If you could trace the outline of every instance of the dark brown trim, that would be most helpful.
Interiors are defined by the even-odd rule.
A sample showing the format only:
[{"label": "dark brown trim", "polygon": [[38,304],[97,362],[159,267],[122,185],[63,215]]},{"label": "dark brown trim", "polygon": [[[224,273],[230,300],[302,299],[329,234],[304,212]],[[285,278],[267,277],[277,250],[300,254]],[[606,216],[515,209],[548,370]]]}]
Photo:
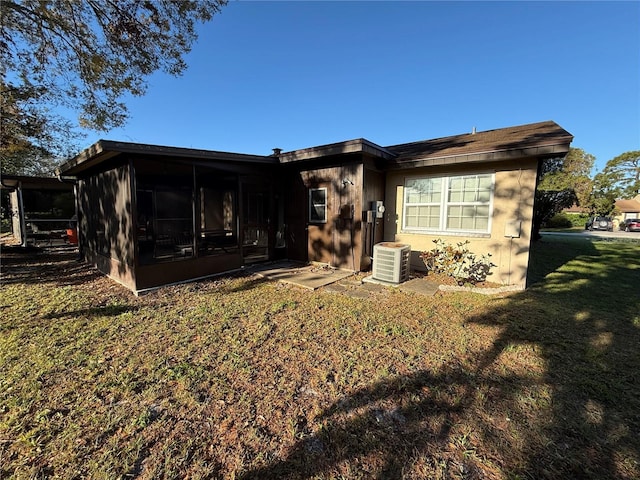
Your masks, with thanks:
[{"label": "dark brown trim", "polygon": [[280,163],[284,164],[294,162],[316,159],[323,157],[331,156],[354,153],[367,153],[374,156],[389,159],[395,156],[386,149],[367,140],[362,138],[347,141],[324,145],[297,150],[279,154]]},{"label": "dark brown trim", "polygon": [[387,168],[391,170],[411,169],[414,168],[473,163],[503,161],[508,161],[518,159],[535,157],[542,158],[555,157],[567,154],[570,147],[569,140],[567,143],[523,148],[519,149],[500,150],[439,157],[430,157],[421,159],[407,160],[391,160],[387,162]]},{"label": "dark brown trim", "polygon": [[65,190],[69,191],[73,190],[73,186],[76,182],[75,180],[65,179],[61,179],[54,177],[35,177],[27,176],[2,174],[0,180],[1,188],[11,190],[15,189],[19,186],[23,189],[34,189],[57,190]]},{"label": "dark brown trim", "polygon": [[278,164],[278,158],[271,156],[265,156],[206,150],[131,143],[100,140],[80,153],[80,154],[61,165],[55,172],[59,175],[73,176],[112,157],[126,153],[150,156],[173,157],[205,160],[216,160],[222,162],[227,162],[257,164]]}]

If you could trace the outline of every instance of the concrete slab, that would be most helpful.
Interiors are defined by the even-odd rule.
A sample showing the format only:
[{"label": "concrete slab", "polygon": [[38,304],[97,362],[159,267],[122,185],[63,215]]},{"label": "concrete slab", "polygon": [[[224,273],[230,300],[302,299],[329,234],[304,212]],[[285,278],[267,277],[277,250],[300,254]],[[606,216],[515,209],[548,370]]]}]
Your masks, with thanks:
[{"label": "concrete slab", "polygon": [[344,291],[344,295],[349,296],[347,297],[354,298],[365,299],[369,298],[370,294],[369,292],[363,289],[359,289],[349,290]]},{"label": "concrete slab", "polygon": [[250,271],[271,280],[275,280],[312,290],[340,281],[353,275],[353,271],[339,270],[323,266],[307,265],[302,265],[289,262],[280,262],[282,263],[258,266],[252,266]]},{"label": "concrete slab", "polygon": [[439,291],[439,284],[434,282],[429,281],[423,278],[415,278],[401,284],[400,283],[399,290],[404,291],[411,292],[427,296],[432,296]]},{"label": "concrete slab", "polygon": [[411,292],[423,295],[432,296],[439,290],[439,285],[436,283],[428,281],[423,278],[415,278],[399,284],[396,284],[375,279],[371,276],[363,278],[363,283],[371,288],[373,285],[386,286],[397,288],[402,291]]},{"label": "concrete slab", "polygon": [[378,293],[383,291],[385,287],[383,285],[371,283],[364,283],[361,288],[370,292]]},{"label": "concrete slab", "polygon": [[387,286],[395,288],[397,288],[402,284],[393,283],[380,280],[376,279],[371,275],[370,276],[364,277],[362,280],[363,283],[370,284],[375,284],[383,286]]},{"label": "concrete slab", "polygon": [[324,287],[324,291],[336,293],[342,293],[346,291],[348,288],[344,286],[339,283],[334,283]]}]

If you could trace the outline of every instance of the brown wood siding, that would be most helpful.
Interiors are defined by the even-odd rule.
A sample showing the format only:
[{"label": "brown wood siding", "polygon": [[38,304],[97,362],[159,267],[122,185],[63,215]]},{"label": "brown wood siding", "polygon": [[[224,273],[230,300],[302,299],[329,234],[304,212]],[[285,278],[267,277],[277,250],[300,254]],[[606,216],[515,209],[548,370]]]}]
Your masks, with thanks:
[{"label": "brown wood siding", "polygon": [[307,189],[300,173],[296,171],[290,171],[286,173],[286,178],[284,191],[285,203],[285,221],[286,227],[285,232],[287,257],[292,260],[304,262],[308,262],[307,251],[307,210],[308,206]]},{"label": "brown wood siding", "polygon": [[385,198],[385,177],[384,173],[374,170],[365,168],[364,172],[363,205],[362,214],[363,218],[362,239],[362,247],[361,270],[366,270],[370,268],[373,254],[373,245],[382,242],[384,237],[384,218],[377,218],[374,216],[373,223],[366,223],[366,212],[371,209],[371,203],[380,200],[384,202]]},{"label": "brown wood siding", "polygon": [[[327,188],[328,203],[327,222],[323,224],[308,223],[308,260],[328,263],[333,267],[352,270],[360,270],[362,253],[362,212],[363,168],[362,163],[351,163],[340,166],[313,169],[300,172],[306,189],[304,200],[304,205],[308,209],[309,202],[308,191],[313,188]],[[342,180],[348,180],[353,183],[344,184]],[[349,213],[352,208],[353,216]]]},{"label": "brown wood siding", "polygon": [[95,265],[97,269],[106,275],[129,289],[134,291],[136,290],[135,275],[135,269],[130,266],[124,264],[117,259],[112,258],[90,251],[84,251],[84,259],[89,263]]},{"label": "brown wood siding", "polygon": [[158,287],[169,284],[182,282],[194,279],[235,270],[241,268],[243,264],[243,260],[241,255],[238,253],[207,257],[202,257],[148,265],[138,267],[136,273],[136,281],[135,290],[141,290]]},{"label": "brown wood siding", "polygon": [[80,180],[78,185],[79,228],[83,254],[87,260],[95,264],[104,273],[129,286],[133,281],[134,245],[129,165],[125,164]]}]

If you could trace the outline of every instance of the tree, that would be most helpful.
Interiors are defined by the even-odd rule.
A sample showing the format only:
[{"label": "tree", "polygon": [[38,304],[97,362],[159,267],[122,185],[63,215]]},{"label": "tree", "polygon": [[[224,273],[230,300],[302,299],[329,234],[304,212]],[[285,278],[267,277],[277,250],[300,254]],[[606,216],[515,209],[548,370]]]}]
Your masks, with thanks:
[{"label": "tree", "polygon": [[[146,92],[147,77],[157,70],[176,76],[184,72],[186,64],[183,58],[197,38],[195,23],[209,21],[228,0],[55,0],[2,0],[0,11],[0,90],[2,97],[2,163],[15,166],[19,156],[60,156],[71,144],[68,134],[78,127],[104,131],[124,124],[129,116],[122,98],[128,94],[139,96]],[[71,122],[53,113],[58,109],[78,112],[78,122]]]},{"label": "tree", "polygon": [[592,183],[593,185],[592,191],[586,204],[589,211],[590,215],[595,215],[608,216],[614,211],[618,190],[612,181],[611,177],[603,173],[598,173],[594,178]]},{"label": "tree", "polygon": [[71,145],[78,136],[73,130],[70,122],[56,115],[51,114],[47,115],[40,111],[33,99],[37,96],[32,92],[24,93],[25,89],[8,88],[5,84],[0,84],[0,90],[2,94],[2,114],[0,118],[0,153],[2,173],[47,176],[52,175],[52,159],[56,156],[67,156],[71,154]]},{"label": "tree", "polygon": [[565,157],[546,159],[540,163],[538,173],[538,184],[535,194],[533,225],[533,238],[538,240],[541,226],[557,213],[576,204],[587,204],[592,185],[590,178],[590,173],[595,161],[595,157],[578,148],[571,148]]},{"label": "tree", "polygon": [[640,150],[626,152],[608,161],[602,173],[602,175],[610,185],[616,196],[620,198],[630,198],[634,197],[640,193]]}]

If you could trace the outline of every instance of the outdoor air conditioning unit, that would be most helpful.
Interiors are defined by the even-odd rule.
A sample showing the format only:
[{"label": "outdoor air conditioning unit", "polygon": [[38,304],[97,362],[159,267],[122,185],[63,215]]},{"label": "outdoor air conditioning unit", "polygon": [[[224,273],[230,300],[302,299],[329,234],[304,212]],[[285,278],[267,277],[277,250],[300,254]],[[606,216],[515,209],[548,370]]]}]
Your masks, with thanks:
[{"label": "outdoor air conditioning unit", "polygon": [[376,280],[397,284],[409,280],[409,261],[411,249],[410,245],[392,242],[382,242],[374,246],[373,267],[372,278]]}]

